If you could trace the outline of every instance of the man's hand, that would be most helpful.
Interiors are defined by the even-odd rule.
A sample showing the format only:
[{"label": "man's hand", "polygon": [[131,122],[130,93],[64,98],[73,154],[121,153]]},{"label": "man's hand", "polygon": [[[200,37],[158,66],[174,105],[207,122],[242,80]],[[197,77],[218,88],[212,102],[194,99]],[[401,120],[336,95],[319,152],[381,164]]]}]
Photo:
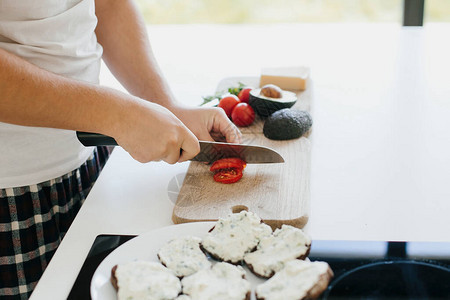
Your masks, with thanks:
[{"label": "man's hand", "polygon": [[193,133],[194,133],[199,140],[214,141],[224,141],[231,143],[241,143],[242,139],[241,131],[232,123],[221,108],[182,107],[178,106],[170,109]]},{"label": "man's hand", "polygon": [[131,101],[127,106],[121,119],[114,127],[115,127],[113,136],[122,147],[135,159],[141,162],[145,162],[162,160],[171,164],[188,160],[198,154],[200,150],[199,144],[196,137],[177,117],[164,107],[138,98],[135,102]]}]

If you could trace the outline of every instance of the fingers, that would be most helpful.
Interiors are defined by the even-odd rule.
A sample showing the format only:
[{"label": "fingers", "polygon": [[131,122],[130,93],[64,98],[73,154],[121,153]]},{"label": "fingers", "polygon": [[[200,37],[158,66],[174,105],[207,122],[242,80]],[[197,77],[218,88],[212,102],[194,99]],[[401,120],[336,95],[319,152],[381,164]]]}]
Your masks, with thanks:
[{"label": "fingers", "polygon": [[178,162],[182,162],[190,159],[196,156],[200,151],[200,147],[199,142],[195,135],[188,129],[184,126],[180,130],[178,137],[173,139],[166,146],[166,155],[161,159],[170,164],[174,164]]},{"label": "fingers", "polygon": [[225,141],[231,143],[242,143],[242,136],[240,131],[230,120],[226,115],[223,109],[215,107],[211,108],[191,108],[179,107],[174,110],[176,114],[185,125],[196,135],[199,140],[212,141]]},{"label": "fingers", "polygon": [[234,124],[230,122],[233,126],[232,130],[229,130],[225,132],[225,137],[227,142],[230,143],[242,143],[242,135],[240,131]]},{"label": "fingers", "polygon": [[205,141],[209,141],[214,142],[212,141],[217,141],[216,136],[218,137],[221,134],[217,134],[211,133],[211,134],[206,130],[208,129],[204,129],[201,134],[198,134],[197,136],[198,140]]},{"label": "fingers", "polygon": [[[119,144],[134,158],[138,161],[144,163],[152,161],[164,161],[171,164],[181,161],[187,160],[197,155],[200,150],[199,142],[195,135],[172,113],[167,109],[155,104],[145,101],[139,102],[137,101],[135,106],[132,106],[128,111],[127,117],[121,125],[117,134],[113,136]],[[184,149],[181,153],[179,149]]]},{"label": "fingers", "polygon": [[[242,139],[241,132],[229,119],[221,108],[210,108],[206,109],[200,108],[180,110],[179,119],[172,113],[167,110],[160,107],[148,104],[146,109],[138,109],[135,113],[137,116],[127,123],[127,130],[123,130],[123,134],[115,137],[119,144],[133,156],[137,160],[141,162],[155,161],[162,160],[170,164],[186,161],[196,156],[200,150],[199,140],[213,141],[221,140],[220,137],[225,138],[226,142],[233,143],[241,143]],[[145,128],[153,128],[149,131]]]},{"label": "fingers", "polygon": [[218,132],[223,135],[228,143],[241,143],[242,141],[242,135],[239,129],[231,122],[222,109],[220,109],[216,114],[215,116],[213,125],[212,130],[214,132]]},{"label": "fingers", "polygon": [[181,151],[180,150],[177,146],[174,147],[170,149],[169,150],[167,154],[162,160],[170,164],[174,164],[179,160]]},{"label": "fingers", "polygon": [[184,140],[181,146],[181,150],[177,162],[183,162],[188,160],[196,156],[200,151],[200,147],[198,139],[197,139],[193,133],[189,131],[189,135],[187,139]]}]

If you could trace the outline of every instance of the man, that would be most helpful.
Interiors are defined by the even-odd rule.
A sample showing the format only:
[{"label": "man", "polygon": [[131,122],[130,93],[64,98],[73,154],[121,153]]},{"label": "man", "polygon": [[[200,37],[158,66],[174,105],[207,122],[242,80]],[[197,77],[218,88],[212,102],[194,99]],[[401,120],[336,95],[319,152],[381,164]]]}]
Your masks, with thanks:
[{"label": "man", "polygon": [[[188,108],[176,102],[156,63],[150,47],[143,21],[131,0],[45,0],[33,1],[1,0],[0,8],[0,296],[25,299],[29,296],[80,207],[108,155],[95,149],[83,147],[76,139],[75,131],[97,132],[111,136],[138,161],[145,162],[163,160],[171,164],[193,158],[199,151],[198,140],[212,140],[211,135],[221,134],[230,142],[240,142],[240,132],[219,108]],[[130,94],[124,93],[97,85],[101,57]]]}]

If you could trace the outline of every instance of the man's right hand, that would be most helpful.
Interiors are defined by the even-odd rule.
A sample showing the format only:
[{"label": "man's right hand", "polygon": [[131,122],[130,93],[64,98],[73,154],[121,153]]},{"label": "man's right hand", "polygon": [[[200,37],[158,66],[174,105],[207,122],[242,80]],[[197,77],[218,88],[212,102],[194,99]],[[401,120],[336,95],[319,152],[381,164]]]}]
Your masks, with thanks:
[{"label": "man's right hand", "polygon": [[118,121],[113,127],[113,136],[121,147],[125,149],[135,159],[140,162],[158,161],[163,160],[170,164],[185,161],[193,157],[199,153],[200,149],[199,143],[195,135],[173,114],[168,109],[156,104],[137,98],[133,101],[130,101],[126,106]]}]

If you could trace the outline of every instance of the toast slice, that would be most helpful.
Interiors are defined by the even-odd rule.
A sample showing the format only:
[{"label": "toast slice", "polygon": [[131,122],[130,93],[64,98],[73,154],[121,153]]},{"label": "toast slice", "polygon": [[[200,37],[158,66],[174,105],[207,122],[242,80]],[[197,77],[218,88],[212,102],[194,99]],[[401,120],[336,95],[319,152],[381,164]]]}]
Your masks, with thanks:
[{"label": "toast slice", "polygon": [[270,226],[266,224],[254,213],[245,211],[239,213],[231,214],[225,218],[219,219],[211,231],[206,235],[201,243],[201,249],[217,260],[227,262],[234,264],[238,264],[242,262],[246,253],[254,250],[262,238],[272,234],[272,230]]},{"label": "toast slice", "polygon": [[250,300],[251,290],[251,285],[245,278],[245,271],[242,267],[223,262],[220,262],[215,264],[212,268],[207,269],[203,269],[192,275],[182,278],[183,293],[189,295],[193,299],[216,299],[239,300]]},{"label": "toast slice", "polygon": [[121,264],[114,266],[111,271],[111,282],[116,291],[119,300],[126,299],[174,299],[181,293],[181,283],[178,277],[170,270],[165,267],[161,264],[156,262],[140,261],[134,261],[129,263]]},{"label": "toast slice", "polygon": [[288,300],[317,299],[327,287],[333,275],[332,270],[326,262],[321,262],[317,261],[313,262],[300,260],[293,260],[286,263],[285,267],[264,283],[257,286],[255,294],[257,299],[260,300],[281,299]]},{"label": "toast slice", "polygon": [[287,262],[296,259],[304,259],[308,256],[311,246],[311,238],[300,229],[289,225],[282,225],[281,229],[277,228],[272,235],[262,238],[257,247],[256,251],[245,254],[244,261],[252,272],[259,277],[268,278],[272,277],[276,272],[282,269]]},{"label": "toast slice", "polygon": [[201,239],[199,237],[189,236],[184,236],[171,240],[161,248],[157,254],[158,258],[162,264],[173,271],[174,271],[175,275],[181,278],[185,276],[188,276],[196,272],[201,269],[208,268],[211,266],[211,262],[200,248]]}]

